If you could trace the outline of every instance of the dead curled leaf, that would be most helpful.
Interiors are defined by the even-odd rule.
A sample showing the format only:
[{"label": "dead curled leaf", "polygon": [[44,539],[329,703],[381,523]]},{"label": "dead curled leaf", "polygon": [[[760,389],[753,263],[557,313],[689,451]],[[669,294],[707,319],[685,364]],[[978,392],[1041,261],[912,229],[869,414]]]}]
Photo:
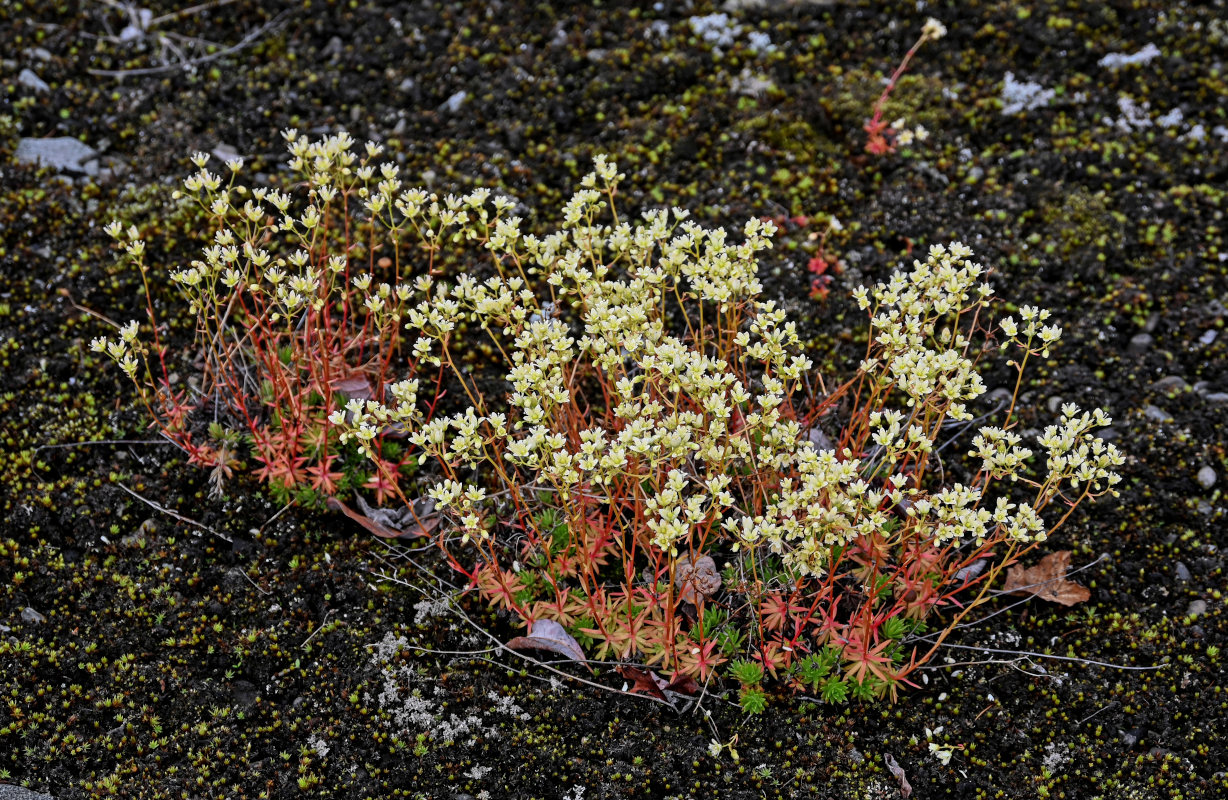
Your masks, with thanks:
[{"label": "dead curled leaf", "polygon": [[675,586],[680,592],[680,600],[696,605],[714,595],[721,589],[722,581],[713,559],[706,555],[700,556],[692,565],[689,556],[684,555],[677,562],[675,573]]},{"label": "dead curled leaf", "polygon": [[362,511],[354,511],[342,501],[334,497],[328,499],[326,505],[330,510],[338,510],[376,536],[383,538],[398,538],[430,535],[439,524],[440,518],[434,511],[434,501],[428,498],[417,502],[414,508],[407,506],[399,509],[373,508],[366,503],[361,496],[357,496],[357,501]]},{"label": "dead curled leaf", "polygon": [[1070,563],[1071,551],[1059,551],[1046,556],[1035,566],[1026,569],[1021,565],[1013,565],[1008,570],[1004,588],[1005,592],[1018,595],[1030,595],[1066,606],[1071,606],[1088,600],[1090,596],[1089,589],[1065,578]]},{"label": "dead curled leaf", "polygon": [[912,788],[908,781],[904,771],[898,764],[892,754],[884,754],[884,761],[890,772],[896,779],[900,786],[901,797],[905,800],[911,796]]},{"label": "dead curled leaf", "polygon": [[505,645],[512,650],[545,650],[585,664],[587,660],[579,645],[560,623],[546,619],[537,619],[531,625],[529,635],[516,637]]},{"label": "dead curled leaf", "polygon": [[630,681],[630,685],[626,690],[632,693],[643,693],[651,695],[665,701],[671,702],[664,692],[672,692],[685,695],[694,695],[700,693],[700,687],[691,677],[679,674],[669,681],[653,671],[633,665],[619,665],[617,670],[621,676]]},{"label": "dead curled leaf", "polygon": [[360,399],[364,400],[372,398],[374,394],[373,389],[367,377],[360,373],[355,373],[347,377],[333,380],[330,385],[333,390],[342,392],[352,399]]}]

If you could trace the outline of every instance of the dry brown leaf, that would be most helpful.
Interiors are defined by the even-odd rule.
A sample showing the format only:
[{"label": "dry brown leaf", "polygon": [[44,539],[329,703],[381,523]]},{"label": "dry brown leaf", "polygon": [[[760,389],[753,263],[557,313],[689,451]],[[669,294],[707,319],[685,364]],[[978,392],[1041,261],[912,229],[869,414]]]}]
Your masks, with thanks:
[{"label": "dry brown leaf", "polygon": [[684,555],[678,560],[675,575],[675,585],[680,591],[680,600],[696,605],[713,596],[721,587],[722,581],[712,557],[705,555],[700,557],[692,564],[688,556]]},{"label": "dry brown leaf", "polygon": [[663,691],[667,685],[665,680],[653,672],[636,666],[628,665],[619,665],[616,671],[632,684],[626,690],[632,693],[643,693],[651,695],[663,701],[669,702]]},{"label": "dry brown leaf", "polygon": [[438,526],[440,519],[438,515],[433,514],[433,505],[424,513],[416,509],[412,511],[408,507],[395,511],[387,509],[371,509],[359,495],[358,501],[363,510],[359,512],[352,509],[340,500],[334,497],[327,500],[326,504],[329,509],[340,511],[375,535],[382,538],[395,538],[428,536]]},{"label": "dry brown leaf", "polygon": [[525,650],[532,649],[549,651],[573,660],[586,663],[586,658],[579,645],[560,623],[552,620],[538,619],[532,623],[529,635],[516,637],[507,643],[508,648],[516,650]]},{"label": "dry brown leaf", "polygon": [[884,754],[884,760],[890,772],[896,779],[900,786],[901,797],[906,800],[911,796],[912,788],[907,779],[905,772],[898,764],[892,754]]},{"label": "dry brown leaf", "polygon": [[361,373],[355,373],[347,377],[333,380],[330,385],[333,390],[342,392],[352,399],[371,399],[374,395],[373,389],[367,377]]},{"label": "dry brown leaf", "polygon": [[1005,592],[1020,595],[1031,595],[1046,600],[1068,606],[1087,601],[1091,593],[1086,587],[1064,578],[1070,563],[1071,551],[1059,551],[1046,556],[1035,566],[1026,569],[1020,565],[1013,565],[1008,570],[1004,588]]}]

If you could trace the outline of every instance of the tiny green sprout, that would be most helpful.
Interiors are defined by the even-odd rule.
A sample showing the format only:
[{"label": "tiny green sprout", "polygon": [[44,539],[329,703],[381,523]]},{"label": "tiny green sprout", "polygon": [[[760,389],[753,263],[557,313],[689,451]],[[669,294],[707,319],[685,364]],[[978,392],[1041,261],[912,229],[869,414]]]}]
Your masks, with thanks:
[{"label": "tiny green sprout", "polygon": [[747,660],[739,660],[734,662],[730,666],[730,674],[744,686],[748,686],[760,682],[763,677],[763,669],[762,665],[756,662]]},{"label": "tiny green sprout", "polygon": [[831,666],[829,659],[824,658],[822,654],[810,654],[797,663],[796,670],[797,677],[804,686],[816,687],[830,674]]},{"label": "tiny green sprout", "polygon": [[743,710],[748,714],[759,714],[766,710],[767,706],[767,699],[763,689],[757,687],[745,687],[740,691],[739,702]]},{"label": "tiny green sprout", "polygon": [[1209,645],[1206,649],[1206,654],[1210,659],[1215,659],[1219,656],[1220,650],[1217,646],[1213,645]]},{"label": "tiny green sprout", "polygon": [[910,628],[908,621],[901,617],[891,617],[883,623],[881,630],[882,636],[887,639],[898,640],[902,638],[909,632]]},{"label": "tiny green sprout", "polygon": [[845,702],[848,697],[848,685],[846,681],[837,676],[832,676],[823,682],[820,691],[821,696],[826,702],[834,704]]}]

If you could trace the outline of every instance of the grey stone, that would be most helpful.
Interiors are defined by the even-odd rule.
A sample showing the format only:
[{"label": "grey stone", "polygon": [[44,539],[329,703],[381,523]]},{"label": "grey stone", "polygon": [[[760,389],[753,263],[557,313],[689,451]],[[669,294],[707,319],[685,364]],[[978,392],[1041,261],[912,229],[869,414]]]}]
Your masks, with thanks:
[{"label": "grey stone", "polygon": [[46,794],[32,791],[23,787],[11,784],[0,784],[0,800],[55,800],[54,796],[50,794]]},{"label": "grey stone", "polygon": [[97,151],[74,137],[55,137],[53,138],[20,138],[15,155],[16,160],[21,163],[38,164],[52,168],[59,172],[73,172],[82,173],[86,171],[84,163],[95,159]]},{"label": "grey stone", "polygon": [[1172,421],[1173,417],[1165,411],[1154,405],[1148,405],[1144,408],[1144,416],[1149,420],[1157,422],[1167,422]]},{"label": "grey stone", "polygon": [[25,87],[37,92],[45,92],[49,91],[51,87],[36,74],[33,70],[26,68],[21,71],[18,77],[18,83]]},{"label": "grey stone", "polygon": [[1052,414],[1056,414],[1060,409],[1064,402],[1064,400],[1061,396],[1056,395],[1048,397],[1047,404],[1048,411]]},{"label": "grey stone", "polygon": [[1147,333],[1139,333],[1131,338],[1128,347],[1128,351],[1132,354],[1141,354],[1150,348],[1154,341],[1153,337]]},{"label": "grey stone", "polygon": [[1228,392],[1213,392],[1215,393],[1210,393],[1205,396],[1207,401],[1215,405],[1221,405],[1228,404]]},{"label": "grey stone", "polygon": [[31,607],[27,607],[22,610],[21,615],[22,620],[31,624],[40,624],[46,621],[46,617]]},{"label": "grey stone", "polygon": [[987,396],[987,400],[995,404],[1008,405],[1013,394],[1012,390],[1006,387],[998,387],[991,391]]},{"label": "grey stone", "polygon": [[1191,601],[1186,611],[1186,616],[1196,617],[1205,613],[1207,609],[1207,604],[1205,600],[1199,599]]},{"label": "grey stone", "polygon": [[1189,582],[1192,578],[1191,574],[1187,566],[1182,562],[1178,561],[1175,565],[1175,574],[1177,579],[1183,582]]},{"label": "grey stone", "polygon": [[1200,343],[1204,345],[1209,345],[1214,342],[1218,335],[1218,331],[1214,329],[1209,329],[1203,333],[1199,340]]},{"label": "grey stone", "polygon": [[469,96],[465,90],[460,90],[453,94],[439,106],[437,110],[441,111],[446,110],[453,114],[458,112]]},{"label": "grey stone", "polygon": [[1199,484],[1205,489],[1209,489],[1213,487],[1216,482],[1217,478],[1215,470],[1209,466],[1203,466],[1198,472],[1196,478]]},{"label": "grey stone", "polygon": [[241,156],[235,147],[227,143],[223,142],[214,147],[210,154],[224,164],[229,161],[241,158]]},{"label": "grey stone", "polygon": [[1188,387],[1188,383],[1184,378],[1174,375],[1170,375],[1162,378],[1152,384],[1152,389],[1165,392],[1174,391],[1183,391]]}]

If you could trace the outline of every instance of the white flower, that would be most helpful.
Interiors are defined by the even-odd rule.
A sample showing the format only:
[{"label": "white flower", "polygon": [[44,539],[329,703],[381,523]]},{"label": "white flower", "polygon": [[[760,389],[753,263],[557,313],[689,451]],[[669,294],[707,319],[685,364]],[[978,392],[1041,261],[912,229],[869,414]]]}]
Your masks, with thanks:
[{"label": "white flower", "polygon": [[947,28],[938,20],[932,17],[927,19],[922,30],[922,39],[928,41],[936,40],[945,36],[947,32]]}]

